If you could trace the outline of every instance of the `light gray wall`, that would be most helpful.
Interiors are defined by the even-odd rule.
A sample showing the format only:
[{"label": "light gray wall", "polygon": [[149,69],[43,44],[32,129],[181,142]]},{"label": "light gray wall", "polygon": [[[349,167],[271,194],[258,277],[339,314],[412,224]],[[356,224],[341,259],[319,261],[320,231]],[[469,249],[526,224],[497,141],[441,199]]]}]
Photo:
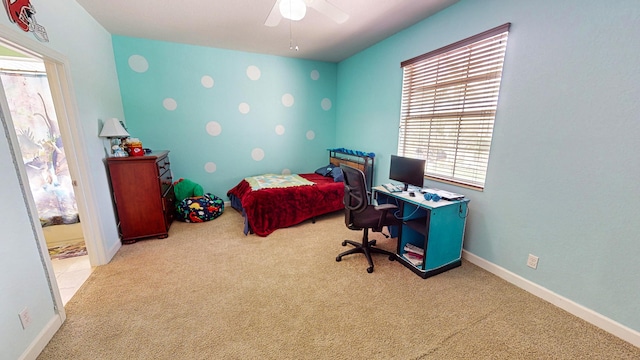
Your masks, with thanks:
[{"label": "light gray wall", "polygon": [[[337,128],[336,145],[376,152],[376,184],[388,181],[389,154],[396,154],[402,79],[400,62],[508,22],[512,23],[510,31],[485,191],[480,192],[433,182],[426,185],[464,193],[471,201],[464,246],[466,250],[541,286],[635,330],[640,332],[640,244],[638,240],[640,225],[636,218],[640,211],[640,162],[637,157],[640,152],[640,2],[633,0],[606,1],[566,0],[561,1],[463,0],[434,16],[340,63],[338,67]],[[538,270],[527,268],[526,262],[529,253],[539,256]]]},{"label": "light gray wall", "polygon": [[[82,145],[78,150],[84,152],[89,159],[90,182],[85,185],[101,207],[93,209],[102,227],[96,229],[105,240],[104,251],[113,251],[119,244],[106,174],[103,163],[104,153],[102,139],[98,138],[98,120],[110,117],[121,117],[123,113],[110,35],[73,0],[56,0],[55,2],[39,1],[36,5],[36,19],[47,31],[50,42],[43,45],[67,58],[70,63],[70,73],[77,103],[78,122],[83,139],[79,139]],[[43,266],[37,249],[35,236],[32,230],[8,148],[8,142],[3,129],[0,135],[0,170],[3,185],[0,189],[0,227],[2,231],[0,251],[0,338],[0,359],[16,359],[39,339],[39,335],[55,317],[53,300],[50,295]],[[24,33],[14,24],[10,22],[3,8],[0,23],[4,32],[16,34],[17,38],[37,42],[31,33]],[[31,325],[23,331],[17,314],[25,307],[29,308],[32,319]]]}]

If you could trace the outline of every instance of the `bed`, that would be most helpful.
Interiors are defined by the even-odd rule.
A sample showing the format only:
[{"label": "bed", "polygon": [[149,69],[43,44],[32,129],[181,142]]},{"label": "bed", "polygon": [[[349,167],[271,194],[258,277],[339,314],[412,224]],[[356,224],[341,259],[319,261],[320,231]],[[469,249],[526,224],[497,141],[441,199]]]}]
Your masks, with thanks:
[{"label": "bed", "polygon": [[279,229],[295,225],[318,216],[343,209],[344,186],[339,171],[330,169],[338,168],[342,164],[358,168],[364,172],[367,179],[367,184],[370,189],[372,183],[374,154],[340,148],[329,150],[329,164],[320,168],[312,173],[292,174],[288,175],[278,174],[263,174],[242,179],[238,184],[227,192],[232,207],[244,216],[244,235],[251,233],[264,237]]}]

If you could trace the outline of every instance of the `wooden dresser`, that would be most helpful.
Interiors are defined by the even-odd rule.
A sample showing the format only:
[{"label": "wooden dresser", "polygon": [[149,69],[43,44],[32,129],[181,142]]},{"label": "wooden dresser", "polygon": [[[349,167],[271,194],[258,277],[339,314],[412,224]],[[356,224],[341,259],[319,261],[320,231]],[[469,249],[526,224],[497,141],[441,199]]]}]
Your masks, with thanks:
[{"label": "wooden dresser", "polygon": [[175,196],[172,184],[172,177],[168,155],[170,151],[154,151],[143,156],[125,157],[111,157],[107,159],[113,198],[116,206],[119,230],[123,244],[134,243],[137,239],[149,237],[166,238],[174,215]]}]

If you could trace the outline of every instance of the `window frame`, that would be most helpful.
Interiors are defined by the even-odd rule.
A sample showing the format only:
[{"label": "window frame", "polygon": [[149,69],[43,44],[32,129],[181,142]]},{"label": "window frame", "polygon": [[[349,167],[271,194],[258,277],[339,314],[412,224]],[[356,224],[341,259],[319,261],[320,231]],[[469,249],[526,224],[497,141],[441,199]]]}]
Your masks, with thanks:
[{"label": "window frame", "polygon": [[480,190],[484,189],[499,93],[510,23],[502,25],[435,50],[401,62],[403,73],[402,97],[398,141],[398,155],[426,159],[425,178]]}]

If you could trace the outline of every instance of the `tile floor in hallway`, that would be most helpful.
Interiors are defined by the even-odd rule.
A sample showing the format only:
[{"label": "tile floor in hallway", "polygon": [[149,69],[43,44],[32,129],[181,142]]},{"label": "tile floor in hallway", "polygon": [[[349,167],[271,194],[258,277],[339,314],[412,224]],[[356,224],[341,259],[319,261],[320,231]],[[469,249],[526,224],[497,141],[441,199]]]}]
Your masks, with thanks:
[{"label": "tile floor in hallway", "polygon": [[90,264],[88,255],[81,256],[64,259],[52,259],[53,268],[64,305],[68,302],[87,279],[93,270]]}]

